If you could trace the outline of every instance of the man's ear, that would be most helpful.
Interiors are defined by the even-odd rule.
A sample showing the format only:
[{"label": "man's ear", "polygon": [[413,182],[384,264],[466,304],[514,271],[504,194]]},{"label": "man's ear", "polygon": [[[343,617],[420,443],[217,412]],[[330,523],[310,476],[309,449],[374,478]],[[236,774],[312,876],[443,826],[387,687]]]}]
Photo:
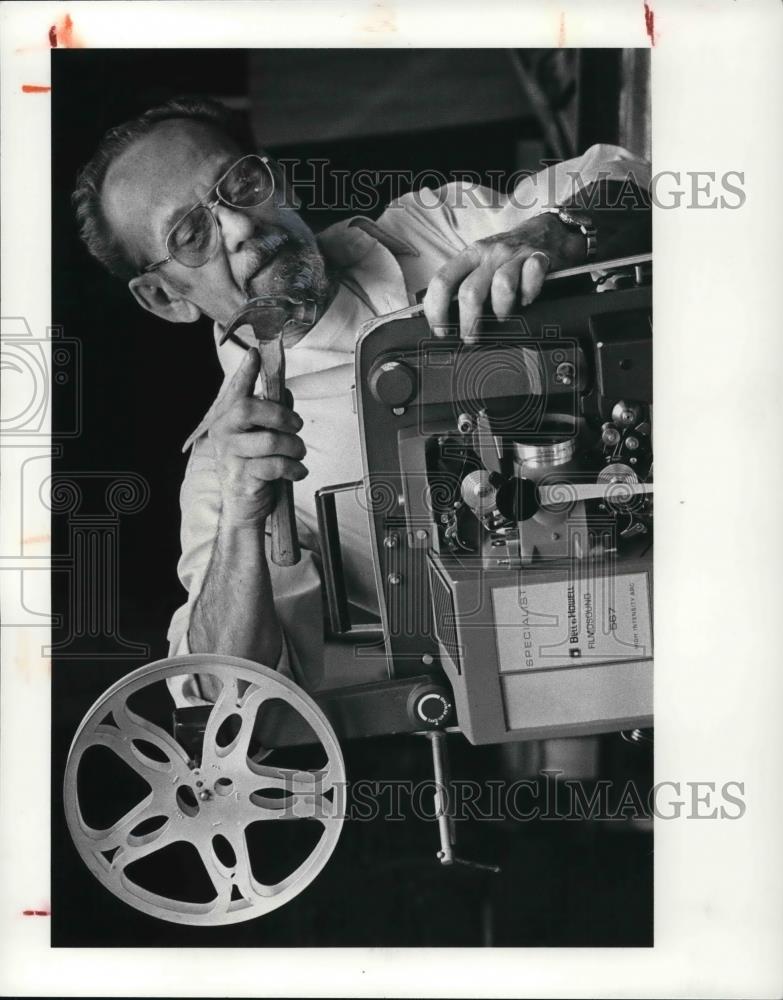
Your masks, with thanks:
[{"label": "man's ear", "polygon": [[154,272],[136,276],[129,281],[128,286],[131,293],[138,303],[146,310],[167,321],[177,323],[191,323],[199,319],[202,311],[192,302],[174,290],[169,282],[162,275]]}]

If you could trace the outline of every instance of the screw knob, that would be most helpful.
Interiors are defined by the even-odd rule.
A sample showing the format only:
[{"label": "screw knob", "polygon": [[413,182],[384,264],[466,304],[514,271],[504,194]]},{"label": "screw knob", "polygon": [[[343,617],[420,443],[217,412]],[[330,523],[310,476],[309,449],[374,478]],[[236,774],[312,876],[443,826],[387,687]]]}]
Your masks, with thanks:
[{"label": "screw knob", "polygon": [[616,426],[625,428],[633,426],[638,422],[641,416],[641,411],[639,405],[621,400],[615,404],[612,410],[612,420]]},{"label": "screw knob", "polygon": [[451,709],[451,704],[443,694],[431,691],[420,697],[416,704],[416,713],[422,721],[430,723],[438,723],[446,719]]},{"label": "screw knob", "polygon": [[406,406],[415,398],[417,390],[416,383],[416,375],[413,369],[404,362],[393,360],[374,364],[369,376],[369,388],[374,398],[379,402],[395,409],[400,409]]},{"label": "screw knob", "polygon": [[555,374],[555,381],[563,385],[568,386],[573,383],[575,375],[574,365],[568,362],[564,362],[557,366]]}]

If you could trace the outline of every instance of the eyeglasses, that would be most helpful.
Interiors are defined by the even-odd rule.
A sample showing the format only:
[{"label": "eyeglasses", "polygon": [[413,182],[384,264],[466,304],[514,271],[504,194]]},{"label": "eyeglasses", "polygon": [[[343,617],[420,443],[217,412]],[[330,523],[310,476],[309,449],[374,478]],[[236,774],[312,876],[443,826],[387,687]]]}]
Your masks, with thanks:
[{"label": "eyeglasses", "polygon": [[166,239],[165,244],[168,256],[144,267],[141,273],[148,273],[173,260],[189,268],[197,268],[206,264],[214,255],[219,245],[218,225],[213,210],[220,202],[232,208],[253,208],[262,205],[273,196],[275,189],[274,175],[268,158],[255,155],[246,155],[232,165],[213,187],[208,196],[189,211],[173,226]]}]

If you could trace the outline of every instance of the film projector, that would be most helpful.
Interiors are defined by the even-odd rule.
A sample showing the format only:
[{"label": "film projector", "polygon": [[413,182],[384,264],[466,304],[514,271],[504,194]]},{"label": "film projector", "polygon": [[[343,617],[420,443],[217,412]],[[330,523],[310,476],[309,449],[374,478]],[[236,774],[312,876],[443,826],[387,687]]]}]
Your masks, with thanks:
[{"label": "film projector", "polygon": [[[356,350],[355,406],[363,452],[364,481],[332,485],[316,493],[328,638],[349,660],[369,651],[383,663],[382,676],[307,693],[287,677],[254,663],[222,655],[195,655],[154,662],[121,679],[91,708],[74,737],[66,768],[64,799],[67,822],[79,855],[104,886],[127,903],[154,917],[185,924],[220,925],[259,917],[290,901],[317,877],[336,847],[344,818],[346,777],[340,742],[390,734],[424,734],[432,744],[441,864],[472,864],[457,857],[448,810],[447,733],[461,732],[473,745],[628,731],[641,732],[652,725],[652,258],[641,255],[549,275],[540,298],[513,321],[484,320],[475,344],[432,335],[419,305],[378,319],[363,328]],[[134,806],[110,826],[87,825],[79,771],[86,752],[97,746],[115,753],[145,784]],[[341,494],[358,490],[364,495],[380,620],[358,621],[345,581],[338,503]],[[179,841],[190,844],[202,862],[214,890],[210,902],[191,903],[141,887],[133,878],[134,864]],[[309,856],[285,878],[270,883],[256,876],[248,827],[315,819],[321,833]],[[167,726],[145,716],[145,693],[179,675],[210,676],[214,703],[175,711]],[[316,747],[320,766],[303,767],[296,753]]]}]

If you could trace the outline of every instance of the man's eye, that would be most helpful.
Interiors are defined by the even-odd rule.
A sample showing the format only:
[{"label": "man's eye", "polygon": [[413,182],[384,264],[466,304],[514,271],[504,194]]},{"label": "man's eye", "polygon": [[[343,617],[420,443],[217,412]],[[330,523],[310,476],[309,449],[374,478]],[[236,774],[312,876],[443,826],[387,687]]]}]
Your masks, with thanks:
[{"label": "man's eye", "polygon": [[252,199],[257,196],[259,189],[256,177],[245,176],[236,179],[232,179],[226,192],[226,196],[232,201],[241,203]]},{"label": "man's eye", "polygon": [[208,242],[209,234],[208,228],[203,221],[190,218],[186,218],[175,230],[172,234],[172,241],[175,248],[191,250],[199,248]]},{"label": "man's eye", "polygon": [[182,248],[192,245],[195,238],[195,231],[191,225],[186,227],[179,227],[173,235],[173,241],[177,247]]},{"label": "man's eye", "polygon": [[237,205],[256,205],[265,199],[265,188],[264,179],[260,171],[251,165],[244,169],[235,171],[226,178],[222,186],[222,196],[231,203]]}]

